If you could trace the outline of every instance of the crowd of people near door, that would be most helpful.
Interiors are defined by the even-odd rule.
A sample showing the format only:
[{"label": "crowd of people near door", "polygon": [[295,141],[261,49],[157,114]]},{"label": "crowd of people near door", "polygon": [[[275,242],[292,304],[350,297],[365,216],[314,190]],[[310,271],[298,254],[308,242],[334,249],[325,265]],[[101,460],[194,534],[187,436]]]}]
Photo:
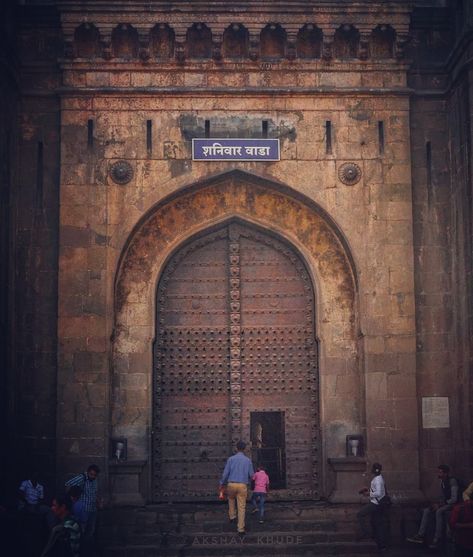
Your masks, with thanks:
[{"label": "crowd of people near door", "polygon": [[45,490],[37,473],[31,473],[28,478],[22,481],[18,488],[16,501],[13,507],[0,506],[0,522],[2,530],[1,535],[9,556],[22,557],[96,557],[95,536],[98,510],[103,505],[98,495],[98,477],[100,470],[96,464],[90,464],[85,472],[80,473],[66,481],[60,494],[54,495],[48,502],[45,496]]}]

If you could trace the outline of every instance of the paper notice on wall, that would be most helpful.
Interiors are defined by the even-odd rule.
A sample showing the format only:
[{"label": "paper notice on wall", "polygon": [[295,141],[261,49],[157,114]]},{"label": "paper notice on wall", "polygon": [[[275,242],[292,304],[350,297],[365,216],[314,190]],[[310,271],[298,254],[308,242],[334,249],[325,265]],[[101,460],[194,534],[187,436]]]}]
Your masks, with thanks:
[{"label": "paper notice on wall", "polygon": [[424,429],[437,428],[450,428],[449,407],[449,397],[422,397],[422,420]]}]

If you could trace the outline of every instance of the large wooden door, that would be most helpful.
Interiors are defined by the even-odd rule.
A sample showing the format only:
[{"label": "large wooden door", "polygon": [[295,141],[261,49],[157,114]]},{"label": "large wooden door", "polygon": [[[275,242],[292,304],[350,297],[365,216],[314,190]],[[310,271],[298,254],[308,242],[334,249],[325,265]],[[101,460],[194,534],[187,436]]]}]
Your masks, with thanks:
[{"label": "large wooden door", "polygon": [[251,417],[258,413],[278,413],[285,422],[280,426],[285,436],[284,482],[280,484],[289,497],[318,497],[318,451],[319,441],[317,356],[314,325],[314,295],[311,280],[298,254],[287,244],[250,226],[235,222],[198,238],[181,248],[168,263],[158,284],[153,415],[153,496],[154,500],[173,499],[215,498],[216,487],[226,459],[238,439],[252,440]]}]

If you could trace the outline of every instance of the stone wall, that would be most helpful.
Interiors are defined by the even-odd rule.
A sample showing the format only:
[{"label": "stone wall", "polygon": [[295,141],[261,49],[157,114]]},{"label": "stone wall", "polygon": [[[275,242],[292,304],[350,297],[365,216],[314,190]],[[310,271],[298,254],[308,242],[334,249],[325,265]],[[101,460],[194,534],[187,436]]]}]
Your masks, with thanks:
[{"label": "stone wall", "polygon": [[15,273],[12,277],[14,288],[12,324],[13,340],[11,351],[14,372],[12,390],[11,409],[14,422],[14,464],[15,476],[20,479],[30,472],[32,466],[41,471],[42,480],[53,490],[55,477],[57,342],[57,285],[59,174],[59,103],[55,92],[60,81],[56,63],[61,45],[57,13],[52,6],[36,8],[18,8],[18,17],[21,21],[21,31],[17,39],[17,52],[22,68],[20,76],[21,103],[19,108],[18,163],[15,187],[11,201],[11,213],[13,219]]},{"label": "stone wall", "polygon": [[18,81],[14,38],[16,23],[12,6],[3,3],[0,9],[0,71],[2,75],[2,86],[0,96],[0,101],[4,110],[0,111],[0,168],[0,252],[2,256],[2,263],[0,267],[0,336],[2,340],[0,346],[0,424],[1,437],[4,441],[4,456],[0,463],[0,498],[10,489],[6,479],[9,472],[13,467],[11,460],[13,445],[12,435],[14,428],[14,420],[11,414],[12,395],[14,382],[13,361],[11,350],[13,339],[12,331],[13,309],[12,298],[14,272],[13,239],[14,215],[12,209],[12,200],[16,175],[16,148],[18,133],[17,126],[18,96]]},{"label": "stone wall", "polygon": [[[421,476],[423,490],[432,496],[437,492],[436,465],[443,462],[449,464],[456,475],[468,479],[471,474],[471,441],[470,437],[471,393],[470,333],[471,329],[471,175],[468,162],[471,158],[470,145],[470,86],[463,65],[470,49],[464,41],[462,30],[469,16],[464,10],[461,17],[458,3],[453,3],[450,9],[415,11],[411,30],[413,63],[408,82],[417,90],[411,105],[411,135],[413,159],[413,194],[416,292],[417,382],[419,393]],[[445,397],[449,399],[450,427],[424,428],[421,403],[424,397]],[[456,37],[455,64],[447,66],[446,61],[454,45],[452,39]]]},{"label": "stone wall", "polygon": [[472,187],[472,144],[471,127],[473,91],[473,75],[469,69],[463,75],[457,86],[453,88],[448,104],[448,117],[450,145],[451,186],[450,197],[451,241],[450,245],[452,266],[451,289],[455,302],[452,308],[451,321],[454,351],[455,395],[458,402],[457,426],[454,433],[455,449],[455,457],[460,473],[466,478],[471,477],[472,451],[471,422],[473,399],[472,366],[472,349],[471,345],[473,292],[472,279],[472,230],[473,222]]},{"label": "stone wall", "polygon": [[[129,438],[129,458],[142,459],[148,455],[151,363],[153,328],[154,287],[161,260],[195,229],[175,213],[178,230],[174,234],[164,220],[156,227],[166,246],[154,263],[153,279],[121,311],[120,328],[113,330],[118,308],[114,282],[122,253],[130,248],[130,239],[155,210],[187,187],[236,168],[248,173],[249,185],[260,176],[270,183],[283,184],[295,199],[301,194],[321,208],[340,232],[357,271],[356,345],[347,344],[336,316],[319,306],[321,345],[323,353],[324,458],[344,456],[346,435],[354,429],[368,436],[369,458],[382,459],[391,471],[393,487],[416,491],[417,419],[415,388],[413,264],[408,129],[408,98],[402,95],[373,96],[353,93],[340,98],[335,90],[315,97],[304,95],[212,95],[187,93],[179,95],[101,94],[99,82],[94,97],[70,95],[63,100],[62,121],[61,252],[59,333],[61,338],[60,397],[73,403],[60,412],[60,465],[71,471],[87,460],[107,457],[109,366],[110,335],[123,337],[122,320],[135,340],[121,342],[123,357],[112,360],[112,369],[119,380],[114,389],[115,411],[119,417],[115,431]],[[282,139],[282,160],[277,163],[202,163],[190,161],[190,137],[201,134],[205,119],[218,128],[252,130],[264,120],[270,122],[270,133]],[[133,177],[125,186],[114,183],[109,174],[111,164],[118,160],[127,160],[133,169]],[[363,176],[355,186],[344,185],[339,178],[340,166],[350,160],[359,165]],[[330,119],[334,124],[333,153],[326,154],[325,122]],[[94,121],[94,149],[87,149],[87,120]],[[152,154],[146,147],[146,120],[153,121]],[[385,152],[380,154],[378,121],[385,122]],[[314,278],[321,291],[330,287],[314,269]],[[295,223],[281,228],[287,237],[295,237]],[[211,225],[210,209],[216,201],[209,193],[207,201]],[[151,248],[138,257],[150,258]],[[349,368],[354,357],[355,375]],[[254,219],[249,205],[246,216]],[[227,217],[239,212],[230,208]],[[108,84],[108,77],[104,71],[101,76]]]}]

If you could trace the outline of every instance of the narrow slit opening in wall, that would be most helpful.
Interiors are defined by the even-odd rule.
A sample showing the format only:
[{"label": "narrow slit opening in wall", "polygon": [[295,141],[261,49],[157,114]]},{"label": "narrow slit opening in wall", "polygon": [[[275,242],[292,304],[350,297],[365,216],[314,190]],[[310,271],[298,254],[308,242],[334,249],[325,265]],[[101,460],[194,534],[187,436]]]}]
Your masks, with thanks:
[{"label": "narrow slit opening in wall", "polygon": [[37,145],[37,156],[36,179],[36,201],[38,206],[42,204],[43,194],[43,143],[41,140]]},{"label": "narrow slit opening in wall", "polygon": [[205,120],[205,138],[210,138],[210,120]]},{"label": "narrow slit opening in wall", "polygon": [[152,151],[152,120],[147,120],[146,125],[146,141],[147,151],[148,155],[151,155]]},{"label": "narrow slit opening in wall", "polygon": [[385,136],[384,125],[384,121],[378,121],[378,136],[379,150],[379,154],[384,154],[385,148]]},{"label": "narrow slit opening in wall", "polygon": [[7,129],[6,136],[6,151],[7,155],[6,162],[6,166],[4,187],[0,188],[1,195],[0,199],[0,203],[4,204],[7,208],[9,203],[10,198],[11,182],[11,161],[12,157],[11,153],[12,141],[12,133],[11,129]]},{"label": "narrow slit opening in wall", "polygon": [[332,125],[331,121],[326,121],[325,126],[325,130],[326,150],[326,154],[332,154]]},{"label": "narrow slit opening in wall", "polygon": [[94,131],[94,121],[90,118],[87,123],[87,142],[88,148],[92,148],[93,147],[94,139],[93,135]]},{"label": "narrow slit opening in wall", "polygon": [[268,138],[268,122],[267,120],[263,120],[262,123],[262,138]]},{"label": "narrow slit opening in wall", "polygon": [[426,143],[426,162],[427,184],[428,190],[429,192],[432,184],[432,151],[431,142],[429,141],[427,142]]}]

